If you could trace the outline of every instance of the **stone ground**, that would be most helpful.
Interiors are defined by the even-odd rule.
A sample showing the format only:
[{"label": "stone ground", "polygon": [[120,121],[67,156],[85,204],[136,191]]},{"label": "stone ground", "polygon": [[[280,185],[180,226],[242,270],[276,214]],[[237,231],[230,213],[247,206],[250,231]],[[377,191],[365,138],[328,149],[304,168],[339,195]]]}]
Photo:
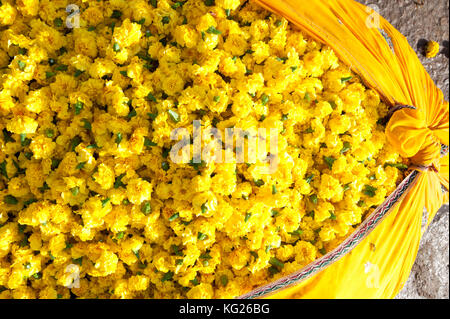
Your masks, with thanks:
[{"label": "stone ground", "polygon": [[[449,0],[359,0],[358,1],[375,9],[392,24],[404,35],[408,38],[410,45],[415,49],[423,64],[437,85],[444,93],[447,101],[449,97]],[[404,288],[396,298],[403,299],[449,299],[449,205],[444,205],[437,214],[434,220],[422,238],[420,249],[409,279]],[[428,40],[437,41],[441,46],[441,52],[436,58],[426,59],[423,55],[423,48]]]}]

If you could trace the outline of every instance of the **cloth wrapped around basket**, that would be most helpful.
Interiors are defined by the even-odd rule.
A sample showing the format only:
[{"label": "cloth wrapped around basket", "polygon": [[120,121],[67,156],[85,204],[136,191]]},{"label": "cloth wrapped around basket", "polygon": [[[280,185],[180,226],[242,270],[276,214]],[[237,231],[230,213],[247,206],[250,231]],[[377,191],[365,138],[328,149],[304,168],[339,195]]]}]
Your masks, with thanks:
[{"label": "cloth wrapped around basket", "polygon": [[411,159],[410,174],[386,200],[336,249],[304,268],[275,282],[259,288],[242,297],[247,298],[269,297],[274,298],[393,298],[401,290],[408,278],[416,257],[423,232],[430,223],[440,207],[449,200],[449,157],[448,153],[449,137],[449,104],[421,64],[406,38],[374,10],[352,0],[254,0],[268,10],[284,17],[311,37],[331,47],[344,62],[363,79],[366,85],[376,90],[391,107],[391,116],[386,128],[387,138],[402,156]]}]

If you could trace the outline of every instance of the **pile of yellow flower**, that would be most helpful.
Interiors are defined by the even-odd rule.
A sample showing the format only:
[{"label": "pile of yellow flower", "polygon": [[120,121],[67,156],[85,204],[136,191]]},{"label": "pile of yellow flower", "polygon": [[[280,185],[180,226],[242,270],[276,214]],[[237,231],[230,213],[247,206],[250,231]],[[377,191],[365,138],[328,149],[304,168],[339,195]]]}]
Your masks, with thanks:
[{"label": "pile of yellow flower", "polygon": [[[387,142],[384,134],[383,119],[387,114],[387,107],[375,92],[366,88],[348,66],[342,65],[331,49],[305,37],[284,19],[271,14],[248,1],[232,0],[108,0],[1,0],[0,9],[0,298],[231,298],[298,270],[337,246],[393,191],[402,175],[403,161]],[[258,164],[234,163],[174,164],[168,155],[173,143],[170,136],[175,127],[191,127],[193,120],[202,120],[202,127],[276,128],[279,133],[279,165],[275,174],[259,174]],[[74,3],[80,11],[66,12],[66,7]],[[73,23],[79,22],[79,27],[67,28],[69,15]]]}]

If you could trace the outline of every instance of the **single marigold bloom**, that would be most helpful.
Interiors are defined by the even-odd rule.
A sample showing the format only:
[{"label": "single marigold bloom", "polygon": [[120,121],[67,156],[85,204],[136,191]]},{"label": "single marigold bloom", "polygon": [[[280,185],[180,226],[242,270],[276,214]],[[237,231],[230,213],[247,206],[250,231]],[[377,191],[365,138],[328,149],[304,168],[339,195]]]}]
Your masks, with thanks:
[{"label": "single marigold bloom", "polygon": [[428,58],[432,58],[436,56],[439,52],[440,47],[438,43],[434,41],[429,41],[427,45],[426,52],[426,57]]}]

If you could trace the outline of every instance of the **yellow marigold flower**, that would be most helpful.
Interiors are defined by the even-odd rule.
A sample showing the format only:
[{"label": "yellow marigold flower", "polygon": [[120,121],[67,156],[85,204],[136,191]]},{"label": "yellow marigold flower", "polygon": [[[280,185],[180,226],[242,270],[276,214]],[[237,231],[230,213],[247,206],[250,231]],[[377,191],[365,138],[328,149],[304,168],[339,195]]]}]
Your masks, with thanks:
[{"label": "yellow marigold flower", "polygon": [[439,43],[435,41],[430,41],[427,43],[426,50],[426,57],[428,58],[432,58],[436,56],[439,52],[440,48]]},{"label": "yellow marigold flower", "polygon": [[4,1],[0,7],[0,25],[4,26],[13,24],[15,20],[17,14],[17,10],[14,5],[9,2],[10,1]]},{"label": "yellow marigold flower", "polygon": [[34,16],[38,14],[39,6],[39,0],[20,0],[16,2],[16,4],[18,9],[21,13],[22,15],[27,16]]}]

